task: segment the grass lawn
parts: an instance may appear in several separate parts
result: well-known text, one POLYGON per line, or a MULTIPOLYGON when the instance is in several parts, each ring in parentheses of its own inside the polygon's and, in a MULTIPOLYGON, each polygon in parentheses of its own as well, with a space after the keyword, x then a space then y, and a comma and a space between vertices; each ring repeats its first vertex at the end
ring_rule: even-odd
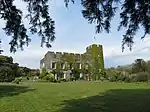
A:
POLYGON ((0 84, 0 112, 150 112, 150 83, 111 83, 89 82, 72 82, 56 84, 48 83, 40 83, 32 82, 34 83, 29 82, 31 83, 24 83, 19 85, 7 84, 0 84))

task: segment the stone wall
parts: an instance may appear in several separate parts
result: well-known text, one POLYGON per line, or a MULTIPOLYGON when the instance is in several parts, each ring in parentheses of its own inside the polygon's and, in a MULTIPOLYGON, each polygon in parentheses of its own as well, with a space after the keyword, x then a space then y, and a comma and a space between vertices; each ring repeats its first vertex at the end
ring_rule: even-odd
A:
POLYGON ((40 68, 45 67, 47 68, 45 69, 62 69, 67 70, 72 68, 70 67, 71 65, 73 69, 74 68, 78 66, 78 69, 84 69, 82 68, 86 66, 84 65, 93 65, 94 61, 94 59, 98 59, 100 62, 99 68, 103 70, 104 68, 103 50, 103 49, 102 45, 98 45, 95 44, 91 45, 86 48, 86 52, 82 54, 73 53, 61 52, 55 52, 57 53, 49 51, 45 54, 44 58, 40 61, 40 68), (62 65, 64 66, 66 67, 62 67, 62 65), (54 66, 55 64, 55 68, 54 66))

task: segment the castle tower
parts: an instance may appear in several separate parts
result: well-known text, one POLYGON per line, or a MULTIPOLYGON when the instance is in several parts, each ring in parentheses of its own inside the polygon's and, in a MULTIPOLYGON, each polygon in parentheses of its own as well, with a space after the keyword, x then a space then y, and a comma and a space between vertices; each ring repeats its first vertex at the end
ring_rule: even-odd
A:
POLYGON ((104 60, 103 53, 103 49, 102 45, 93 44, 93 45, 88 46, 86 49, 86 53, 89 57, 91 66, 93 67, 91 68, 98 69, 101 71, 104 71, 104 60))

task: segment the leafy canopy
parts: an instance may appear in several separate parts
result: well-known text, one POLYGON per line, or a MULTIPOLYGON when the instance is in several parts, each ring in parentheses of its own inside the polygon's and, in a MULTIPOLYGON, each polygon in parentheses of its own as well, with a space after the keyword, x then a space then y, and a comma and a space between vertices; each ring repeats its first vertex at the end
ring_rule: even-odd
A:
MULTIPOLYGON (((83 7, 82 13, 84 18, 87 19, 90 24, 95 24, 96 26, 96 33, 100 33, 105 30, 108 34, 110 31, 111 25, 111 21, 115 15, 117 11, 119 11, 120 5, 121 7, 120 17, 121 19, 120 23, 118 26, 118 30, 122 30, 121 29, 123 26, 126 30, 125 34, 123 35, 122 48, 124 51, 124 45, 126 45, 131 49, 134 42, 133 39, 136 34, 136 33, 141 26, 144 31, 144 35, 140 38, 144 38, 147 34, 150 34, 150 0, 81 0, 81 4, 83 7)), ((30 29, 29 27, 29 29, 32 34, 38 34, 41 38, 41 45, 42 47, 44 43, 47 47, 51 47, 51 42, 54 41, 55 37, 55 23, 50 16, 48 10, 49 5, 48 2, 50 0, 21 0, 26 3, 27 3, 27 7, 28 13, 26 16, 29 20, 30 29)), ((2 19, 6 21, 6 26, 3 28, 8 36, 12 36, 12 39, 9 44, 10 44, 10 51, 12 52, 16 52, 17 48, 19 48, 23 49, 24 45, 29 43, 30 39, 27 34, 27 29, 26 29, 24 24, 22 21, 22 16, 23 12, 12 3, 16 0, 0 0, 0 19, 2 19)), ((74 3, 77 0, 64 0, 67 8, 70 1, 74 3)))

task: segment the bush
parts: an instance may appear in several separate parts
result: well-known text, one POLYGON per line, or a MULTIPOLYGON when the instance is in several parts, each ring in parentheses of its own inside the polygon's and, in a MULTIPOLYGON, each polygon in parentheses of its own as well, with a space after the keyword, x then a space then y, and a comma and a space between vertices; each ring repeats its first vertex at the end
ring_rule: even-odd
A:
POLYGON ((109 76, 109 81, 111 82, 115 82, 116 81, 116 77, 115 76, 111 76, 110 78, 109 76))
POLYGON ((22 81, 22 78, 17 78, 12 82, 18 84, 22 81))
POLYGON ((117 81, 124 81, 126 78, 124 75, 120 74, 117 79, 117 81))
POLYGON ((15 79, 15 75, 12 68, 9 66, 0 66, 0 82, 11 82, 15 79))
POLYGON ((117 77, 118 79, 117 75, 118 75, 116 71, 112 70, 107 70, 105 74, 105 79, 107 79, 111 82, 113 82, 117 81, 117 77))
POLYGON ((144 82, 149 80, 149 73, 145 72, 141 72, 137 73, 134 80, 137 82, 144 82))
POLYGON ((76 79, 73 77, 69 79, 72 81, 74 81, 76 79))
POLYGON ((54 74, 51 73, 43 77, 43 79, 48 81, 53 82, 54 80, 54 74))
POLYGON ((131 82, 131 78, 130 80, 129 76, 125 76, 124 78, 124 82, 131 82))
POLYGON ((40 79, 46 79, 44 78, 48 79, 46 78, 48 74, 48 73, 45 67, 44 68, 43 66, 42 71, 39 76, 40 79))
POLYGON ((63 82, 67 82, 67 80, 66 79, 62 79, 63 82))
POLYGON ((73 75, 76 80, 78 80, 80 78, 80 74, 79 70, 73 70, 73 75))
POLYGON ((80 76, 80 80, 84 80, 84 76, 82 76, 81 78, 80 76))

